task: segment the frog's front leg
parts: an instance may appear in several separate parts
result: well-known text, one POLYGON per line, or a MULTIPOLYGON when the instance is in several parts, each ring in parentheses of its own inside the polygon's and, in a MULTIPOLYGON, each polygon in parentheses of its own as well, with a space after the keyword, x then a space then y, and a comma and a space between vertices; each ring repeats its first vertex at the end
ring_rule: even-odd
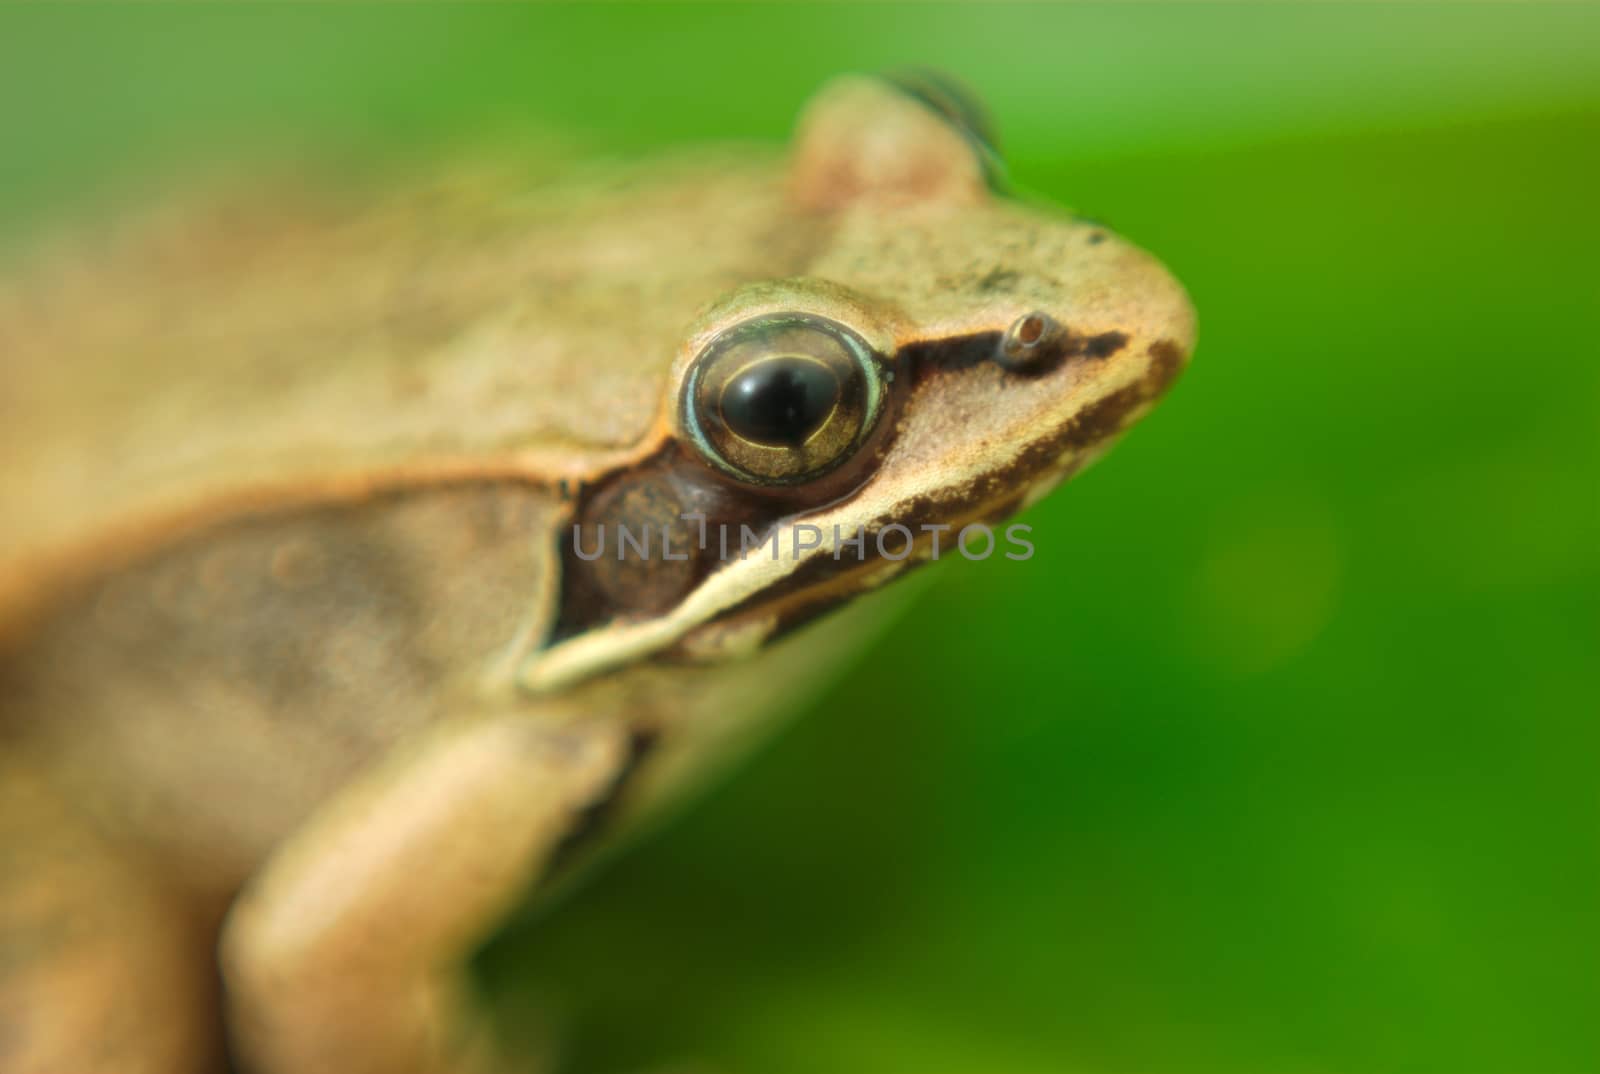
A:
POLYGON ((437 1074, 498 1069, 491 1044, 464 991, 463 961, 515 904, 580 811, 610 785, 625 757, 624 735, 609 727, 551 731, 514 718, 498 718, 445 728, 354 783, 281 848, 250 883, 228 917, 221 948, 233 1045, 248 1070, 266 1074, 437 1074))
POLYGON ((7 756, 8 744, 0 747, 0 1072, 22 1074, 210 1074, 220 1065, 222 1044, 216 1029, 217 981, 210 957, 211 932, 200 912, 161 882, 159 872, 103 835, 99 828, 22 757, 7 756))

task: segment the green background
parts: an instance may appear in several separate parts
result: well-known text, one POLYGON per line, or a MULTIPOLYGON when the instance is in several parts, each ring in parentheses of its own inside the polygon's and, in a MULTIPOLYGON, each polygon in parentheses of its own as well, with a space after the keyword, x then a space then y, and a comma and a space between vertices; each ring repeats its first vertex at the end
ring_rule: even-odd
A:
POLYGON ((1196 363, 1166 403, 1106 461, 1027 515, 1039 553, 1031 562, 943 563, 915 609, 801 720, 674 825, 618 860, 578 897, 508 936, 488 959, 510 1020, 558 1029, 570 1071, 611 1074, 661 1067, 747 1074, 1323 1071, 1600 1071, 1600 732, 1600 483, 1597 479, 1600 112, 1600 7, 1475 6, 1128 7, 643 8, 201 7, 0 11, 0 227, 13 231, 143 176, 273 142, 423 152, 463 136, 556 125, 607 152, 725 137, 783 138, 797 105, 829 72, 921 63, 953 70, 982 91, 998 119, 1014 179, 1105 220, 1163 257, 1192 291, 1202 322, 1196 363))

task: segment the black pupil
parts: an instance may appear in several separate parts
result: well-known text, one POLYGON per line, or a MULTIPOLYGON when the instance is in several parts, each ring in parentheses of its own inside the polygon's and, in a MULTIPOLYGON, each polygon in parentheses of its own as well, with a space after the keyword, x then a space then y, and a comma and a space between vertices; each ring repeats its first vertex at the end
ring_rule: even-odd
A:
POLYGON ((725 388, 722 399, 722 416, 729 428, 744 439, 763 444, 799 447, 825 422, 835 404, 840 385, 833 372, 820 362, 796 356, 781 356, 766 360, 738 374, 725 388))

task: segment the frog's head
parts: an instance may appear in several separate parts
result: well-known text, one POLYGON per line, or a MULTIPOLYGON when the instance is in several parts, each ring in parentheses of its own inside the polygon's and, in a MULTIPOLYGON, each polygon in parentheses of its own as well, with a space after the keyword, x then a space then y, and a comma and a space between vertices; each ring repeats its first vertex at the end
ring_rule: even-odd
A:
MULTIPOLYGON (((1161 264, 1100 224, 999 194, 997 157, 978 111, 941 81, 844 78, 823 89, 803 116, 785 182, 795 219, 815 235, 803 276, 750 282, 703 310, 678 350, 662 421, 662 451, 587 498, 568 555, 567 639, 534 660, 523 677, 533 687, 556 684, 650 650, 710 660, 740 653, 934 555, 952 555, 964 526, 992 527, 1094 459, 1153 405, 1184 367, 1194 342, 1194 315, 1184 291, 1161 264), (642 558, 617 545, 617 526, 667 528, 674 561, 660 544, 642 558)), ((976 529, 963 545, 973 555, 995 543, 976 529)))

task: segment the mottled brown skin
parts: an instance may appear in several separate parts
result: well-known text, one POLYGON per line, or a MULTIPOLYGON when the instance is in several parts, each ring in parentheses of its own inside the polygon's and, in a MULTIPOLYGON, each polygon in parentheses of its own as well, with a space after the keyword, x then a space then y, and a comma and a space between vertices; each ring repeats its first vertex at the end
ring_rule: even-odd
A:
POLYGON ((155 213, 101 236, 49 247, 14 264, 0 294, 0 1070, 21 1074, 219 1070, 226 1055, 265 1074, 506 1070, 461 990, 460 963, 532 887, 704 777, 855 649, 874 601, 854 601, 903 569, 901 563, 833 561, 834 548, 726 563, 584 565, 565 544, 571 525, 667 518, 679 502, 786 537, 800 520, 826 530, 999 519, 1091 460, 1155 401, 1188 359, 1194 324, 1186 297, 1156 261, 1096 226, 994 197, 968 138, 923 104, 870 79, 839 79, 807 111, 788 162, 741 150, 530 181, 510 170, 368 194, 270 196, 155 213), (772 312, 800 312, 850 325, 893 372, 888 423, 829 476, 781 490, 747 487, 710 467, 686 437, 677 392, 699 351, 728 324, 772 312), (994 359, 995 340, 1036 310, 1061 327, 1044 356, 1020 365, 994 359), (849 601, 851 609, 796 632, 793 628, 849 601))

